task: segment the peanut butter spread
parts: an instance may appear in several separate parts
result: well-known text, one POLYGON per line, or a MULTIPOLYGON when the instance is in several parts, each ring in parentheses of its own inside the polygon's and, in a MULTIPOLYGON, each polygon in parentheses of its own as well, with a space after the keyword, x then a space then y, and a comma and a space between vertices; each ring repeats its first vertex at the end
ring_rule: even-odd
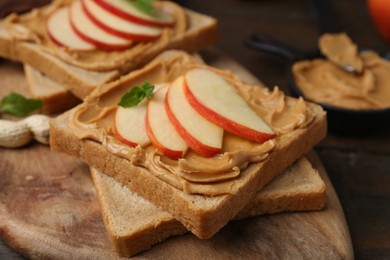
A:
POLYGON ((237 189, 235 185, 243 175, 243 170, 249 167, 254 163, 266 160, 271 152, 278 147, 278 143, 282 136, 297 128, 306 128, 313 120, 315 116, 302 99, 297 100, 285 97, 283 93, 276 87, 272 92, 262 87, 252 86, 244 83, 231 73, 205 66, 198 58, 179 52, 165 52, 141 70, 135 71, 117 82, 103 86, 95 91, 92 95, 88 96, 84 103, 72 111, 68 125, 79 138, 93 140, 102 144, 108 151, 128 160, 134 165, 146 168, 157 177, 175 187, 189 193, 205 194, 213 196, 221 194, 234 193, 237 189), (114 116, 117 104, 123 94, 128 91, 130 87, 141 84, 146 80, 154 84, 167 82, 171 82, 178 77, 183 75, 186 71, 196 67, 201 67, 210 69, 224 77, 228 82, 232 84, 253 109, 267 122, 279 136, 264 143, 258 143, 250 141, 226 132, 224 134, 222 152, 214 157, 208 158, 203 157, 190 150, 183 158, 176 160, 170 159, 160 153, 151 144, 143 148, 139 146, 133 148, 123 144, 115 138, 114 127, 114 116))
POLYGON ((333 37, 327 35, 326 40, 321 43, 328 46, 322 46, 322 49, 326 48, 328 55, 333 56, 333 61, 326 59, 321 59, 305 60, 297 62, 293 65, 292 71, 295 82, 306 98, 313 101, 350 109, 360 110, 373 109, 382 109, 390 107, 390 62, 380 57, 377 53, 370 51, 365 51, 358 53, 356 48, 351 41, 346 41, 343 37, 339 38, 337 34, 333 37), (361 60, 361 73, 350 72, 342 68, 339 63, 348 60, 356 67, 360 66, 359 60, 361 60), (340 49, 347 50, 344 54, 339 52, 340 49), (357 52, 358 58, 355 56, 357 52), (349 44, 353 45, 348 47, 349 44))
POLYGON ((165 45, 174 38, 187 30, 187 19, 185 11, 175 3, 167 1, 155 1, 155 7, 162 11, 174 16, 174 25, 164 27, 161 36, 156 40, 141 42, 133 42, 131 46, 127 49, 119 51, 105 51, 97 49, 86 51, 81 51, 73 50, 56 45, 50 38, 46 29, 46 21, 48 16, 58 8, 65 4, 69 4, 72 0, 57 0, 48 6, 43 8, 36 9, 29 13, 24 15, 11 14, 6 20, 6 25, 13 38, 14 41, 19 41, 39 43, 45 51, 57 57, 66 62, 84 69, 103 71, 114 70, 120 68, 126 71, 126 63, 136 63, 140 58, 145 59, 143 54, 147 49, 151 54, 154 49, 159 50, 161 45, 165 45))
POLYGON ((363 63, 359 55, 358 49, 357 45, 353 43, 346 33, 340 33, 338 34, 324 34, 320 37, 319 42, 319 47, 322 54, 326 56, 327 59, 344 68, 351 71, 355 71, 361 73, 363 69, 363 63))

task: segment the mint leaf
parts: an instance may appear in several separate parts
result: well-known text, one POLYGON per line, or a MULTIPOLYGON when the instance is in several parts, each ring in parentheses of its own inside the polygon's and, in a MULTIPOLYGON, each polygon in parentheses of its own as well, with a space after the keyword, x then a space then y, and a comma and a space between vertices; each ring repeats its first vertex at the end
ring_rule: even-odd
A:
POLYGON ((146 81, 140 86, 142 87, 135 86, 131 88, 128 92, 123 95, 118 105, 126 108, 135 106, 141 102, 144 98, 151 99, 152 95, 153 95, 154 85, 146 81))
POLYGON ((151 15, 155 13, 156 11, 152 4, 153 0, 135 0, 134 2, 134 6, 138 9, 143 12, 151 15))
POLYGON ((154 86, 150 83, 146 81, 145 81, 142 86, 142 88, 145 92, 145 95, 148 100, 150 100, 153 94, 154 86))
POLYGON ((42 107, 43 103, 41 100, 37 99, 29 99, 17 93, 13 92, 1 99, 0 109, 2 112, 21 117, 26 115, 42 107))

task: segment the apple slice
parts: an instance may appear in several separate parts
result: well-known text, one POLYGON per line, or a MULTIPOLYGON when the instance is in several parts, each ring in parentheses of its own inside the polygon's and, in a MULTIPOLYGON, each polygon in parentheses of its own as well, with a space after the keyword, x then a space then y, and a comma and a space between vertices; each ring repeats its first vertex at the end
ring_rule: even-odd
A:
POLYGON ((188 102, 185 96, 184 89, 184 78, 179 76, 169 87, 165 101, 165 105, 169 119, 178 133, 182 137, 192 150, 203 156, 208 157, 213 156, 221 151, 223 138, 223 129, 201 116, 188 102))
POLYGON ((170 15, 164 12, 157 10, 156 14, 152 15, 147 14, 137 9, 134 4, 129 1, 125 0, 91 0, 103 8, 115 15, 129 21, 145 25, 154 26, 170 26, 174 24, 174 18, 170 15))
POLYGON ((152 40, 157 38, 161 35, 162 29, 159 27, 155 27, 144 25, 142 25, 126 20, 115 15, 103 8, 94 1, 88 0, 82 0, 82 3, 84 11, 90 19, 93 22, 102 29, 111 34, 127 39, 135 41, 147 41, 152 40))
POLYGON ((158 89, 154 94, 152 98, 148 103, 145 121, 147 133, 154 147, 155 147, 165 155, 170 158, 175 159, 183 157, 188 148, 186 142, 182 139, 173 126, 168 117, 165 107, 164 102, 168 87, 168 84, 158 89))
POLYGON ((79 1, 73 1, 70 5, 69 13, 70 15, 70 22, 73 29, 79 37, 88 42, 94 45, 98 48, 104 50, 110 51, 117 50, 122 50, 128 48, 132 43, 132 41, 118 37, 109 33, 108 33, 93 23, 88 17, 84 11, 82 7, 82 3, 79 1))
POLYGON ((257 115, 237 92, 237 90, 222 77, 216 73, 206 69, 196 68, 187 72, 185 76, 185 87, 184 89, 186 97, 189 102, 196 111, 206 118, 227 131, 247 139, 259 142, 264 142, 269 139, 273 138, 275 134, 271 128, 257 115))
POLYGON ((60 46, 83 51, 91 50, 95 49, 95 46, 85 41, 78 36, 73 30, 70 23, 69 18, 69 6, 62 6, 54 11, 46 20, 46 28, 49 36, 54 43, 60 46))
POLYGON ((143 147, 149 144, 150 140, 147 134, 145 124, 145 119, 147 107, 147 100, 142 100, 137 106, 126 108, 119 106, 116 111, 114 124, 116 137, 123 143, 128 145, 132 147, 139 145, 143 147))

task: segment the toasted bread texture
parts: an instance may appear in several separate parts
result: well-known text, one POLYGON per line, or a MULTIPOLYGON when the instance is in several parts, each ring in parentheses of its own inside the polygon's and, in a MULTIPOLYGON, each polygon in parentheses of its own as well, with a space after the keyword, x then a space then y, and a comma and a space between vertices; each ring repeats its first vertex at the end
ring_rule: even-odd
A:
POLYGON ((36 43, 14 41, 3 23, 0 23, 0 56, 27 64, 37 69, 56 81, 62 84, 76 96, 82 99, 84 97, 90 93, 95 87, 111 81, 118 78, 120 75, 119 71, 108 71, 102 72, 83 69, 73 65, 71 65, 46 52, 36 43))
MULTIPOLYGON (((79 106, 61 115, 51 122, 51 149, 77 156, 84 160, 91 166, 113 177, 118 181, 123 183, 135 192, 149 200, 154 204, 168 212, 199 238, 210 238, 241 210, 245 207, 258 191, 296 160, 312 149, 314 145, 321 141, 326 135, 326 114, 320 106, 309 103, 305 104, 313 117, 307 126, 297 128, 277 136, 273 141, 275 146, 264 161, 249 164, 240 174, 240 178, 234 180, 234 192, 215 196, 188 193, 162 180, 145 168, 137 166, 130 160, 118 155, 101 142, 75 134, 75 129, 71 127, 73 115, 91 105, 95 107, 92 103, 100 99, 100 95, 114 89, 114 93, 118 96, 117 88, 131 86, 133 81, 141 82, 148 79, 142 79, 143 72, 155 71, 160 76, 164 68, 178 68, 182 71, 187 66, 199 64, 196 60, 186 53, 179 51, 170 51, 162 54, 142 69, 131 73, 114 82, 97 89, 79 106)), ((288 101, 294 103, 299 101, 288 97, 288 101)), ((245 85, 252 89, 256 89, 261 87, 245 85)), ((99 132, 99 127, 95 128, 99 132)))
MULTIPOLYGON (((195 52, 201 49, 209 46, 215 42, 217 37, 216 32, 217 23, 214 18, 189 10, 185 10, 187 25, 187 29, 182 33, 176 34, 168 39, 155 44, 150 44, 148 48, 144 50, 135 56, 130 57, 122 62, 120 67, 101 69, 97 70, 89 67, 89 63, 78 64, 76 60, 70 62, 66 62, 58 56, 48 51, 37 42, 27 40, 25 41, 15 37, 13 33, 9 31, 9 27, 6 23, 6 19, 11 19, 13 14, 4 20, 0 21, 0 56, 25 63, 37 69, 59 83, 62 84, 76 96, 82 99, 92 91, 95 87, 114 80, 125 74, 146 64, 162 52, 171 49, 181 49, 190 52, 195 52)), ((67 0, 58 0, 49 5, 30 12, 21 16, 33 16, 34 12, 46 9, 51 10, 53 6, 61 4, 61 1, 66 2, 70 2, 67 0)), ((102 59, 99 64, 109 63, 109 60, 102 59)))
MULTIPOLYGON (((91 173, 101 208, 102 215, 106 229, 112 243, 114 249, 120 255, 129 257, 148 249, 154 245, 161 242, 170 237, 183 234, 189 231, 183 225, 169 214, 135 193, 126 186, 116 181, 111 177, 92 168, 91 173)), ((303 157, 297 161, 277 177, 262 190, 256 193, 255 197, 251 201, 234 219, 240 219, 259 215, 283 212, 321 210, 325 205, 325 184, 317 171, 313 168, 308 160, 303 157)))
POLYGON ((42 110, 44 113, 51 114, 59 113, 67 110, 75 106, 81 102, 81 100, 75 96, 67 89, 57 82, 48 77, 44 74, 28 65, 25 64, 24 67, 25 75, 28 83, 28 87, 32 97, 37 98, 43 101, 43 105, 42 110))

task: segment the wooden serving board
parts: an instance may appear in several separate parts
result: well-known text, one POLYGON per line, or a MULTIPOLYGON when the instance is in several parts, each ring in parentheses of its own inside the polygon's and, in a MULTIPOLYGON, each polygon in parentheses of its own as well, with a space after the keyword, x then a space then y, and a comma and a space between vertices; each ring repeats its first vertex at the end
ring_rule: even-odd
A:
MULTIPOLYGON (((76 158, 50 151, 49 147, 36 143, 32 143, 26 147, 18 149, 8 149, 0 148, 0 236, 13 249, 23 255, 32 258, 77 259, 113 259, 117 258, 108 238, 101 218, 99 206, 87 166, 76 158)), ((150 258, 223 259, 227 258, 304 259, 353 259, 353 253, 350 237, 342 209, 336 194, 318 157, 313 151, 308 157, 319 171, 327 184, 327 208, 318 212, 286 213, 252 218, 230 223, 212 238, 208 240, 201 240, 190 234, 170 239, 135 257, 150 258)), ((0 98, 12 91, 28 94, 21 65, 3 60, 0 63, 0 98)), ((252 83, 260 83, 239 65, 219 52, 213 50, 202 53, 209 64, 234 71, 243 79, 252 83)))

